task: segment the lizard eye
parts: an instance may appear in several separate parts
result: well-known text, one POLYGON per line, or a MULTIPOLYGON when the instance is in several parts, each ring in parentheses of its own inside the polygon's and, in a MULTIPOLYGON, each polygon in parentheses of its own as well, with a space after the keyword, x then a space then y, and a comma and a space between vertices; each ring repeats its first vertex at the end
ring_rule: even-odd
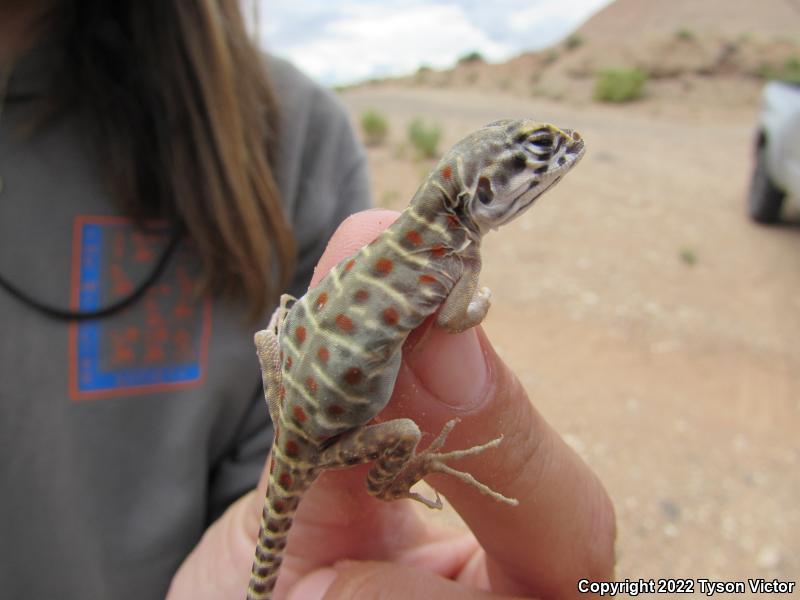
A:
POLYGON ((490 180, 486 177, 481 177, 479 180, 476 192, 477 199, 484 205, 490 204, 494 198, 494 194, 492 190, 490 180))
POLYGON ((545 155, 552 150, 556 142, 551 132, 545 129, 540 129, 529 136, 527 140, 527 146, 534 154, 541 155, 545 155))

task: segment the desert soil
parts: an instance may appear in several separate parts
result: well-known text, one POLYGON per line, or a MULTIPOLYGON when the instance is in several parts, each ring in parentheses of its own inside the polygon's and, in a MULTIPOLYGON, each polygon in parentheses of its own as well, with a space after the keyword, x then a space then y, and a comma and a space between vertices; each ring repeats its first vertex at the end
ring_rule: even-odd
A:
POLYGON ((744 214, 756 110, 754 104, 717 111, 646 103, 624 107, 567 104, 504 95, 386 85, 344 91, 342 97, 356 120, 366 108, 376 108, 390 118, 391 140, 369 151, 376 202, 400 210, 432 163, 415 160, 403 140, 408 122, 419 115, 444 127, 443 149, 468 131, 500 117, 532 116, 581 131, 588 144, 582 164, 522 218, 485 240, 483 282, 494 291, 493 307, 484 325, 495 345, 525 385, 534 404, 602 478, 615 504, 618 520, 618 578, 683 577, 735 580, 758 577, 798 580, 800 568, 800 220, 769 228, 751 224, 744 214))

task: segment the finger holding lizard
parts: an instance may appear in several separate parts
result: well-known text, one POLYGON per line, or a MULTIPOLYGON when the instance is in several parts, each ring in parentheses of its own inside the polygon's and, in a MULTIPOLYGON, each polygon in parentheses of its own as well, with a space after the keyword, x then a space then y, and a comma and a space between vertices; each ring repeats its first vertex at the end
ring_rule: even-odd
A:
MULTIPOLYGON (((443 528, 437 520, 425 520, 410 502, 379 502, 367 495, 363 487, 367 466, 324 473, 310 490, 297 513, 277 598, 320 598, 329 587, 329 598, 350 598, 354 587, 364 594, 390 586, 410 586, 409 570, 415 574, 413 585, 423 585, 441 600, 451 597, 467 600, 484 588, 507 594, 571 597, 577 577, 610 578, 613 567, 614 514, 607 496, 597 478, 536 412, 516 378, 495 354, 480 327, 456 335, 434 329, 427 323, 409 337, 393 397, 381 417, 412 416, 426 433, 439 431, 443 423, 456 416, 462 420, 450 435, 447 444, 460 448, 503 433, 503 443, 495 450, 458 464, 481 480, 519 498, 520 506, 508 508, 444 475, 432 475, 428 479, 459 511, 476 536, 443 528)), ((220 600, 237 596, 246 581, 268 474, 266 466, 260 486, 237 501, 208 531, 174 578, 168 599, 220 600)), ((396 217, 396 213, 376 210, 358 214, 346 221, 335 234, 319 264, 315 281, 342 258, 372 239, 396 217)), ((413 593, 412 586, 396 590, 399 596, 413 593)))
MULTIPOLYGON (((437 432, 453 417, 461 420, 448 436, 446 448, 470 447, 479 441, 504 436, 497 449, 459 460, 457 466, 491 487, 520 500, 519 507, 506 507, 446 474, 429 475, 425 480, 443 493, 464 519, 480 544, 443 529, 436 523, 420 521, 420 512, 405 502, 378 503, 363 492, 364 468, 325 473, 310 491, 296 517, 294 542, 306 568, 297 572, 351 558, 389 561, 424 568, 474 589, 482 588, 501 593, 559 597, 576 595, 578 578, 612 578, 613 563, 614 513, 600 481, 536 411, 515 376, 498 357, 480 326, 454 335, 427 323, 410 335, 392 399, 378 419, 410 417, 426 432, 437 432)), ((386 211, 367 211, 347 220, 334 236, 320 262, 315 280, 354 248, 368 242, 396 216, 386 211)), ((331 589, 332 597, 347 597, 351 586, 386 585, 386 581, 408 582, 407 577, 389 577, 395 567, 372 563, 360 569, 348 562, 331 589)), ((300 583, 293 597, 302 598, 323 583, 328 585, 336 572, 328 571, 300 583)), ((293 567, 291 557, 287 557, 287 571, 293 567)))

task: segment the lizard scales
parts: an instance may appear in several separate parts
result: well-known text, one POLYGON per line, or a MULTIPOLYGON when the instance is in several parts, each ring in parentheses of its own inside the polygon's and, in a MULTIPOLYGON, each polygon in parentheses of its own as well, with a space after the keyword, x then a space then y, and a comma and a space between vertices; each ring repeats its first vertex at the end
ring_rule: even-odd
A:
POLYGON ((517 503, 444 463, 498 445, 500 438, 470 449, 437 453, 456 421, 451 421, 424 452, 415 451, 421 432, 409 418, 367 426, 389 401, 400 364, 402 346, 409 332, 438 310, 436 325, 457 333, 480 323, 489 308, 489 290, 478 288, 481 236, 518 216, 577 163, 584 153, 584 141, 576 132, 527 119, 494 122, 462 139, 441 159, 399 218, 374 241, 335 266, 321 282, 298 300, 285 294, 267 329, 255 334, 270 415, 275 427, 268 487, 247 600, 271 599, 293 517, 301 498, 321 470, 376 461, 367 477, 367 491, 380 499, 412 498, 434 508, 442 507, 438 495, 434 502, 410 491, 410 487, 430 471, 448 472, 501 502, 517 503))

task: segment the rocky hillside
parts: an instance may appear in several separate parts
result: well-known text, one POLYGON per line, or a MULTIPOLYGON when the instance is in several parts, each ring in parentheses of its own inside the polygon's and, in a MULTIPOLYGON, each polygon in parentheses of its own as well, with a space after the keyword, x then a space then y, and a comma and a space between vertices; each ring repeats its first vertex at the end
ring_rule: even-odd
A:
POLYGON ((758 77, 770 70, 780 70, 792 56, 800 57, 800 0, 763 0, 756 2, 745 0, 673 0, 666 2, 659 0, 618 0, 587 21, 571 38, 574 52, 564 54, 559 68, 577 77, 593 74, 599 69, 620 66, 637 66, 656 79, 688 75, 721 76, 734 75, 758 77))
POLYGON ((766 38, 798 38, 800 34, 800 0, 679 0, 617 0, 588 20, 577 32, 588 40, 612 42, 634 37, 668 36, 681 29, 690 29, 699 34, 723 35, 732 38, 747 36, 758 36, 766 38))
POLYGON ((680 99, 697 103, 719 102, 730 106, 754 103, 765 77, 788 73, 800 78, 800 0, 617 0, 593 16, 576 31, 556 45, 543 50, 523 54, 502 64, 487 64, 477 56, 467 57, 452 69, 441 71, 423 69, 399 81, 406 84, 440 87, 451 86, 498 90, 581 103, 592 98, 598 74, 605 69, 638 68, 647 78, 644 99, 674 101, 680 99))

